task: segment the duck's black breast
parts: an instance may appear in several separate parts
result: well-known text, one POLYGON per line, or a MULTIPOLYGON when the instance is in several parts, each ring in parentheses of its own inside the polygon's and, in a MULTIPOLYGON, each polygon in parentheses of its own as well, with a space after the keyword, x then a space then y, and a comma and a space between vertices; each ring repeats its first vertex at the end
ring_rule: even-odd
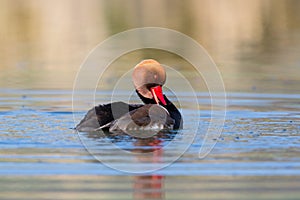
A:
POLYGON ((156 105, 152 99, 141 98, 146 105, 138 104, 127 104, 123 102, 116 102, 97 106, 89 110, 85 116, 76 127, 75 129, 79 131, 86 132, 95 131, 101 129, 105 131, 122 130, 127 130, 132 129, 136 130, 141 129, 178 129, 182 128, 183 122, 182 118, 180 113, 174 104, 164 95, 167 105, 156 105))

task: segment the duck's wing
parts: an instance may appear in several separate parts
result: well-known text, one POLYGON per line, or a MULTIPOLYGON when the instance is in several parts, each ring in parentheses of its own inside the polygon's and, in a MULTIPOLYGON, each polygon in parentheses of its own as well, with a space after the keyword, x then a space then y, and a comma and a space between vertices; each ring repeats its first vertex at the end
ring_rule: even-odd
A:
POLYGON ((132 111, 126 114, 114 121, 106 125, 106 127, 109 127, 109 132, 123 131, 128 130, 126 131, 135 130, 154 130, 169 129, 173 129, 174 123, 174 121, 170 116, 167 110, 161 106, 154 104, 147 104, 132 111))
POLYGON ((103 129, 108 129, 116 131, 117 130, 127 129, 127 127, 125 127, 129 124, 132 124, 132 121, 139 126, 144 126, 151 122, 149 115, 148 114, 149 105, 139 106, 139 105, 135 107, 133 108, 135 109, 131 109, 131 111, 125 113, 123 111, 121 106, 121 110, 118 106, 112 109, 113 110, 115 109, 119 111, 116 115, 118 115, 124 113, 123 115, 121 116, 117 116, 115 120, 112 120, 105 124, 104 124, 98 128, 98 130, 103 129))
POLYGON ((138 104, 127 104, 123 102, 114 102, 114 103, 99 105, 89 110, 85 116, 76 127, 76 130, 85 132, 96 131, 100 129, 103 129, 108 128, 108 124, 116 119, 120 118, 120 117, 129 112, 143 106, 144 105, 138 104))

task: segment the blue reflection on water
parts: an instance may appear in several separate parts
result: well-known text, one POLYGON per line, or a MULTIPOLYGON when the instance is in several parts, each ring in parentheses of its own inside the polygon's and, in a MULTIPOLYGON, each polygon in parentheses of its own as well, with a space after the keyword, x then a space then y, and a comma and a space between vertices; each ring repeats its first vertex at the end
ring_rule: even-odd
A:
MULTIPOLYGON (((196 118, 192 109, 183 107, 185 126, 182 131, 188 133, 191 129, 190 125, 199 120, 200 126, 196 138, 188 150, 183 156, 171 165, 155 173, 164 175, 300 175, 300 112, 298 112, 300 95, 264 94, 256 94, 234 93, 229 94, 228 110, 224 129, 220 138, 213 138, 219 142, 210 154, 204 159, 200 160, 197 156, 210 120, 210 112, 208 108, 209 96, 204 93, 198 93, 202 105, 200 119, 196 118)), ((2 96, 0 100, 1 109, 0 114, 0 174, 20 175, 25 174, 37 175, 42 174, 86 174, 121 175, 125 173, 111 169, 97 161, 87 152, 78 135, 73 129, 74 125, 71 106, 71 91, 18 91, 7 91, 1 90, 2 96), (21 94, 27 94, 25 99, 21 94)), ((114 138, 118 146, 128 151, 143 150, 150 150, 154 146, 144 145, 136 146, 136 139, 122 137, 114 138)), ((133 164, 126 163, 126 158, 121 157, 113 150, 105 156, 118 165, 129 165, 133 168, 142 167, 147 163, 137 161, 133 164)), ((109 150, 106 142, 112 138, 100 137, 97 133, 93 133, 95 137, 87 137, 91 145, 95 145, 99 151, 109 150)), ((89 108, 89 104, 83 103, 82 110, 73 111, 83 116, 89 108)), ((174 138, 166 137, 161 139, 161 146, 167 145, 174 138)), ((170 155, 161 155, 161 162, 168 162, 170 155)), ((81 136, 88 135, 83 132, 81 136)))

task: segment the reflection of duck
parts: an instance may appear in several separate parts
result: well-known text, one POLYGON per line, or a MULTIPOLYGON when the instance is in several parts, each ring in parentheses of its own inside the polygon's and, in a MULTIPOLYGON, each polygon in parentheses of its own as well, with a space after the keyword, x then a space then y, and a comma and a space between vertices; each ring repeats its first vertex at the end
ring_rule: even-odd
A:
POLYGON ((134 176, 133 181, 133 199, 165 199, 164 184, 164 176, 160 175, 143 175, 139 176, 134 176))
MULTIPOLYGON (((152 174, 150 175, 139 175, 133 177, 133 199, 165 199, 164 184, 164 176, 157 174, 152 174)), ((134 142, 134 146, 136 146, 132 150, 135 154, 138 161, 144 163, 150 164, 163 163, 163 147, 162 143, 166 141, 162 140, 161 141, 161 137, 157 138, 151 138, 143 139, 139 139, 134 142)), ((157 134, 163 134, 162 132, 157 134)))
POLYGON ((121 130, 142 130, 165 129, 177 129, 182 128, 182 118, 180 113, 173 103, 162 93, 162 86, 166 80, 166 74, 164 68, 157 61, 150 59, 141 62, 135 67, 132 76, 133 81, 137 94, 146 105, 136 104, 128 104, 121 102, 116 102, 108 104, 96 106, 96 107, 90 110, 76 127, 76 130, 81 131, 94 131, 99 129, 112 131, 121 130))

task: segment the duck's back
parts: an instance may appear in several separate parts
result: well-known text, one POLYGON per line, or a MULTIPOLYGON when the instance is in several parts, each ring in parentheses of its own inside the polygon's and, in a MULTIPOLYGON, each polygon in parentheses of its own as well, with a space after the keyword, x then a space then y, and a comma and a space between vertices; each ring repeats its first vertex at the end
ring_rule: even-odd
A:
MULTIPOLYGON (((79 131, 89 132, 90 131, 94 131, 107 124, 114 121, 114 120, 119 118, 129 112, 138 108, 142 107, 144 105, 138 104, 127 104, 123 102, 115 102, 113 103, 96 106, 88 111, 86 115, 85 116, 76 127, 75 129, 79 131)), ((104 129, 106 129, 105 126, 104 129)))

